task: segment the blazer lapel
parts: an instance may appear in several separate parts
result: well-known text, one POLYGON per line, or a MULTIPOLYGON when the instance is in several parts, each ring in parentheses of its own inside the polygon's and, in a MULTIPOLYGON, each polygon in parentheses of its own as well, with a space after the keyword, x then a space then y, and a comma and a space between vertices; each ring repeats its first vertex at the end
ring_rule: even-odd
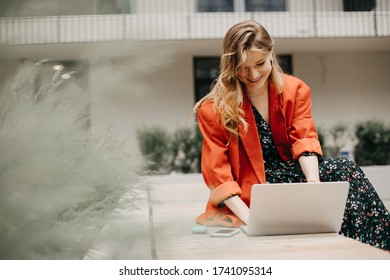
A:
POLYGON ((285 117, 283 113, 283 109, 282 94, 277 93, 275 87, 271 84, 270 83, 269 90, 269 112, 270 126, 272 133, 276 133, 278 134, 280 130, 284 130, 284 129, 281 125, 285 124, 285 117))
POLYGON ((276 90, 272 83, 270 84, 269 91, 269 114, 270 122, 269 124, 274 142, 277 148, 279 153, 284 160, 288 159, 287 155, 290 153, 290 149, 289 140, 287 133, 287 128, 286 119, 284 114, 283 101, 283 93, 279 94, 276 90))
POLYGON ((245 113, 245 119, 248 124, 248 129, 246 133, 244 132, 244 128, 242 124, 240 126, 240 138, 252 166, 259 181, 260 182, 265 182, 265 174, 263 158, 260 142, 260 140, 256 126, 256 124, 253 113, 251 104, 249 100, 245 98, 243 105, 243 109, 245 113))

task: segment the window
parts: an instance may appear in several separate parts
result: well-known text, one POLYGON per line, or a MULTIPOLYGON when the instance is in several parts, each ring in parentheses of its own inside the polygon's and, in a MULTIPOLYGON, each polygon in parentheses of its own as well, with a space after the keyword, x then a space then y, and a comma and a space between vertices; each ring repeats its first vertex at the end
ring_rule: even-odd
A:
POLYGON ((285 0, 245 0, 245 7, 246 11, 286 11, 286 5, 285 0))
POLYGON ((344 11, 370 11, 376 8, 376 0, 343 0, 343 3, 344 11))
POLYGON ((132 0, 113 0, 115 1, 109 0, 97 0, 97 13, 100 14, 127 14, 131 13, 131 8, 130 1, 132 0))
POLYGON ((213 1, 207 0, 198 0, 197 2, 197 6, 198 12, 233 12, 234 10, 234 0, 211 0, 213 1))
POLYGON ((289 74, 293 74, 293 68, 292 59, 292 55, 286 54, 288 55, 278 55, 277 58, 280 66, 284 72, 284 73, 289 74))
MULTIPOLYGON (((199 100, 203 97, 210 92, 211 87, 212 83, 216 80, 219 74, 219 57, 194 57, 194 73, 195 95, 195 102, 199 100)), ((284 72, 289 74, 293 74, 292 55, 278 55, 278 60, 280 65, 284 72)))
POLYGON ((131 13, 131 5, 133 0, 82 0, 84 1, 76 0, 49 0, 0 0, 0 17, 11 17, 34 16, 46 16, 69 15, 82 15, 105 14, 127 14, 131 13))
POLYGON ((219 65, 220 57, 194 57, 194 69, 195 91, 195 101, 199 100, 209 92, 212 84, 219 74, 219 65))

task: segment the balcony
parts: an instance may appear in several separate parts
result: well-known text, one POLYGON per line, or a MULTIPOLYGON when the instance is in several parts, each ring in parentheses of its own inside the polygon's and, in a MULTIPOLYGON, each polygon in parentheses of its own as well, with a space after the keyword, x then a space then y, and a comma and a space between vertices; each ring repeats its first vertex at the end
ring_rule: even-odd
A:
POLYGON ((96 15, 79 15, 61 16, 0 18, 0 45, 36 44, 77 43, 134 40, 180 40, 203 39, 220 39, 231 25, 239 21, 247 19, 253 19, 265 26, 274 38, 324 38, 347 37, 383 37, 390 36, 390 11, 349 12, 331 11, 290 11, 286 12, 248 12, 204 13, 122 14, 96 15))

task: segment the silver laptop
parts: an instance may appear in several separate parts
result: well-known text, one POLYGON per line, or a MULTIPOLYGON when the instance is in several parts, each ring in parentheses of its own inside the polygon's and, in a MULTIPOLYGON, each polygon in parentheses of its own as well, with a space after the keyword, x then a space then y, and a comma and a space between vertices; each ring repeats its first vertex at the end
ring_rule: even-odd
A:
POLYGON ((242 227, 243 231, 250 235, 272 235, 295 234, 322 233, 338 232, 341 227, 349 186, 349 182, 326 182, 322 183, 295 183, 273 184, 256 184, 252 186, 249 225, 242 227))

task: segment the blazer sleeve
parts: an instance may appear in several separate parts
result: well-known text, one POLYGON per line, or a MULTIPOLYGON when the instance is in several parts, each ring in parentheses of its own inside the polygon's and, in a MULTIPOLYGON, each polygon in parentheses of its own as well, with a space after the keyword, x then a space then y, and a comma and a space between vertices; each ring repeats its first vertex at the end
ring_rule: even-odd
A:
POLYGON ((210 190, 210 195, 209 200, 213 206, 217 207, 225 199, 233 195, 241 195, 241 189, 237 182, 234 179, 228 155, 228 148, 227 144, 229 140, 229 133, 222 127, 219 114, 215 113, 211 103, 201 104, 197 114, 198 124, 203 136, 202 155, 202 161, 201 165, 203 177, 206 184, 210 190))
POLYGON ((312 101, 311 100, 311 92, 309 86, 302 82, 298 85, 296 92, 295 99, 295 105, 293 111, 293 117, 291 125, 291 130, 289 136, 293 158, 295 160, 301 156, 303 152, 314 152, 322 156, 322 151, 311 112, 312 101))

